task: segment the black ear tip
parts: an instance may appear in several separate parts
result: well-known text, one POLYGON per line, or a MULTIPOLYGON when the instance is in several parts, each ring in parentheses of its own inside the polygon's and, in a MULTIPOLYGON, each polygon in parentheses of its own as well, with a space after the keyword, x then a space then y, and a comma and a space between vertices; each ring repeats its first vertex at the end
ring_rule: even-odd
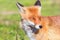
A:
POLYGON ((17 4, 23 7, 23 5, 18 2, 17 1, 16 6, 17 4))
POLYGON ((37 0, 35 4, 35 6, 41 6, 41 4, 40 0, 37 0))

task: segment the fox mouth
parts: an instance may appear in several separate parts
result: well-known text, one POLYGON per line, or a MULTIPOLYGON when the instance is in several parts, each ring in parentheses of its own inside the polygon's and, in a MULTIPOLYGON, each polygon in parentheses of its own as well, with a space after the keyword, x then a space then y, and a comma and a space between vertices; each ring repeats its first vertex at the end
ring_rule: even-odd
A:
POLYGON ((31 29, 33 33, 37 34, 39 31, 40 30, 36 28, 31 26, 32 25, 28 25, 31 29))

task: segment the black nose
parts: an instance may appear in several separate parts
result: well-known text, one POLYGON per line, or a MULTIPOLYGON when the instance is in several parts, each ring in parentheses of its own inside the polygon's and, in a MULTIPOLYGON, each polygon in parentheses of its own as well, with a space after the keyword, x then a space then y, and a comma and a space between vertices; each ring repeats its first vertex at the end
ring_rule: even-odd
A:
POLYGON ((42 25, 40 25, 39 28, 42 28, 42 25))

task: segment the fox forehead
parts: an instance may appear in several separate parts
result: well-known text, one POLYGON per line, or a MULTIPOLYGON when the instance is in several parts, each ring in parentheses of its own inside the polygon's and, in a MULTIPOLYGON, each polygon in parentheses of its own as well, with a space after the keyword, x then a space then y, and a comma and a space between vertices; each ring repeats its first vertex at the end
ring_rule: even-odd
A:
POLYGON ((35 6, 36 7, 30 7, 27 9, 31 12, 35 12, 39 10, 39 8, 35 6))
POLYGON ((27 19, 28 21, 28 19, 32 21, 32 18, 36 20, 37 18, 37 21, 40 16, 40 9, 39 8, 41 7, 37 6, 32 6, 30 7, 23 7, 25 11, 25 12, 21 14, 22 18, 27 19))
POLYGON ((25 11, 29 11, 31 13, 38 13, 36 14, 40 13, 41 9, 41 7, 37 6, 32 6, 30 7, 25 7, 23 8, 27 10, 25 11))

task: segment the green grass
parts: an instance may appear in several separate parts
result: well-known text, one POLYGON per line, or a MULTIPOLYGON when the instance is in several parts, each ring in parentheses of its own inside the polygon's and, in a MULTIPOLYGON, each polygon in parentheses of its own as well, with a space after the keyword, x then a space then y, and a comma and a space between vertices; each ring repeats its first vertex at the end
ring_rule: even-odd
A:
MULTIPOLYGON (((48 0, 41 0, 42 6, 42 15, 46 16, 47 13, 47 17, 49 15, 59 15, 60 13, 60 4, 54 3, 48 0)), ((18 9, 16 5, 16 0, 0 0, 0 12, 3 11, 1 12, 6 11, 18 11, 18 9)), ((35 1, 33 0, 18 0, 19 2, 25 6, 30 6, 34 5, 34 4, 36 0, 35 1)))
MULTIPOLYGON (((20 29, 19 24, 21 16, 20 16, 18 12, 18 8, 16 6, 16 0, 0 0, 0 40, 16 40, 16 36, 18 40, 20 40, 24 38, 24 40, 29 40, 29 38, 27 37, 22 29, 20 29), (5 11, 8 11, 6 12, 11 11, 17 12, 15 14, 11 14, 5 15, 1 13, 5 11), (5 21, 8 21, 9 23, 8 25, 5 21)), ((52 1, 46 0, 41 0, 42 6, 40 7, 42 7, 41 11, 42 9, 41 14, 44 16, 51 16, 60 15, 60 4, 51 2, 52 1)), ((30 6, 34 5, 34 4, 36 0, 18 0, 19 2, 25 6, 30 6)))
POLYGON ((16 33, 15 28, 16 30, 16 25, 12 25, 8 26, 1 24, 0 25, 0 40, 15 40, 16 38, 15 39, 16 33))

